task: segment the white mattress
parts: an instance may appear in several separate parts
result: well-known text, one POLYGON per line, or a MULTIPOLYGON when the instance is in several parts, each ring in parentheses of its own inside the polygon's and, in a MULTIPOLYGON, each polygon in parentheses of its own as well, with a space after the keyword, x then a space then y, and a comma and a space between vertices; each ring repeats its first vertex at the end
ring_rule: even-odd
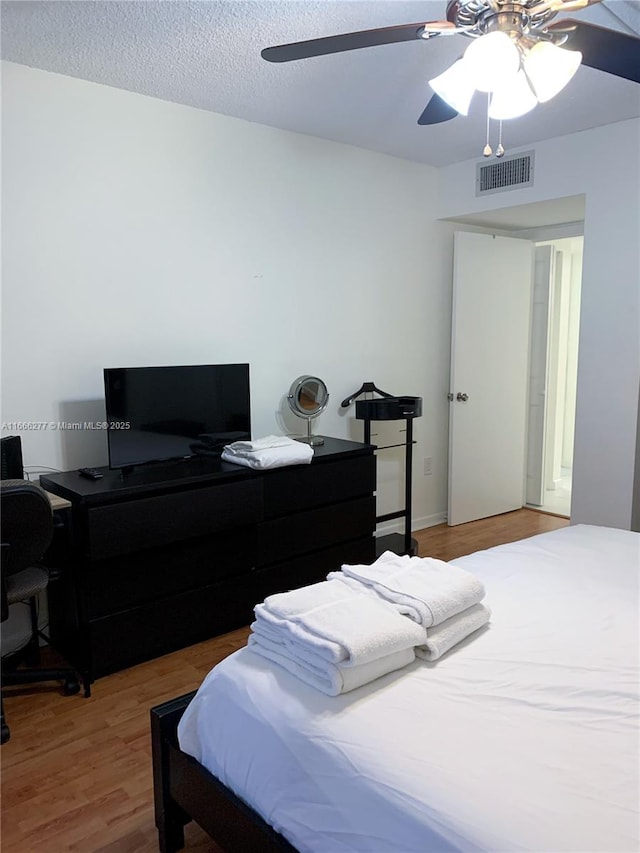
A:
POLYGON ((442 853, 446 851, 635 852, 640 849, 638 810, 638 581, 640 562, 640 534, 580 524, 453 561, 485 582, 492 623, 435 663, 419 662, 341 697, 328 697, 244 648, 210 672, 180 723, 180 745, 247 802, 302 853, 442 853))

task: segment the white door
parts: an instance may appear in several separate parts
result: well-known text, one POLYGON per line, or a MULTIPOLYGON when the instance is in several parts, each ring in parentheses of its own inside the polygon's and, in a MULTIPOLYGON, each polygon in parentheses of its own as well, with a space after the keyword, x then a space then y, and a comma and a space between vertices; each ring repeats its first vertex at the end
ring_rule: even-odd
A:
POLYGON ((524 501, 528 360, 530 328, 531 288, 533 265, 533 243, 525 240, 457 231, 454 240, 454 262, 449 449, 449 491, 448 524, 455 525, 520 508, 524 501))
POLYGON ((547 373, 549 338, 550 289, 554 250, 551 244, 535 247, 535 258, 531 323, 531 343, 529 377, 529 397, 528 404, 526 484, 525 497, 526 503, 538 506, 544 503, 544 471, 546 420, 547 373))

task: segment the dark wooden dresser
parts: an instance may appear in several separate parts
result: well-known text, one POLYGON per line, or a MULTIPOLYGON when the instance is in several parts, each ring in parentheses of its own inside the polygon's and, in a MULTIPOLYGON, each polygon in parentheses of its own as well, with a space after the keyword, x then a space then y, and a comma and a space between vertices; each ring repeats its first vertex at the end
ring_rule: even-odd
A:
POLYGON ((60 578, 48 588, 51 641, 77 668, 88 686, 95 678, 250 623, 254 605, 270 594, 322 580, 343 563, 372 562, 375 558, 375 459, 373 446, 327 437, 324 445, 315 447, 313 463, 260 472, 206 458, 141 467, 126 475, 102 468, 103 478, 92 483, 74 471, 40 477, 43 488, 70 501, 67 554, 59 555, 60 578))

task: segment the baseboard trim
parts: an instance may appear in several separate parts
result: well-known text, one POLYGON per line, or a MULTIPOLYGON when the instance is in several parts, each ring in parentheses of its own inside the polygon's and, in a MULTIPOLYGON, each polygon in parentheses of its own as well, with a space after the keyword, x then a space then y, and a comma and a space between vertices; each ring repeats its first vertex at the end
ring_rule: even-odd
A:
POLYGON ((412 530, 418 530, 439 525, 445 523, 447 519, 447 512, 443 510, 443 511, 427 516, 412 520, 412 530))
MULTIPOLYGON (((411 527, 411 531, 421 530, 425 528, 436 526, 446 522, 447 515, 445 511, 430 515, 412 519, 411 527)), ((404 525, 402 521, 398 520, 393 520, 378 525, 376 532, 376 537, 387 535, 394 533, 404 533, 404 525)))

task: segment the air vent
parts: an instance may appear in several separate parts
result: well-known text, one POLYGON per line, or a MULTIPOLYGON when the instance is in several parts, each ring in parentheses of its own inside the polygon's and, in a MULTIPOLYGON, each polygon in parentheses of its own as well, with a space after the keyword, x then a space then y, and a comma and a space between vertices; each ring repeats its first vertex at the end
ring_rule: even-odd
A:
POLYGON ((480 196, 529 186, 533 186, 534 161, 534 151, 503 158, 490 163, 478 162, 476 173, 476 196, 480 196))

